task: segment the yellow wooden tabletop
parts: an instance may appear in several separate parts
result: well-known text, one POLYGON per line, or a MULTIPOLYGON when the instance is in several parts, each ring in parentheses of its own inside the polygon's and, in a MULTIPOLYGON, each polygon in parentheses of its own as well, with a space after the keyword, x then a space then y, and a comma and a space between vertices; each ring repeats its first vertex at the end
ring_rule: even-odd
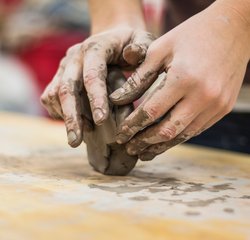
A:
POLYGON ((159 156, 153 161, 144 163, 140 162, 128 177, 116 177, 104 176, 93 171, 87 162, 85 146, 83 145, 77 149, 71 149, 66 143, 66 135, 63 125, 49 120, 6 113, 0 113, 0 240, 24 240, 31 239, 62 240, 66 239, 79 240, 142 239, 152 239, 156 240, 165 239, 194 239, 231 240, 250 239, 250 156, 246 155, 185 145, 179 146, 159 156))

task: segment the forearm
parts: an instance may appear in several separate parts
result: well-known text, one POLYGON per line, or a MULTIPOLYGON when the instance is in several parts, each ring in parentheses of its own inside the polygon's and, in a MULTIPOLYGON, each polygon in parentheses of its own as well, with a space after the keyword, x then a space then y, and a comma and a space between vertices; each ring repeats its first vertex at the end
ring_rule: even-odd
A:
POLYGON ((236 37, 237 41, 241 41, 241 45, 245 52, 249 61, 250 57, 250 44, 249 46, 250 38, 250 0, 217 0, 207 9, 211 16, 211 22, 208 24, 214 25, 218 27, 223 25, 223 31, 221 30, 216 34, 224 36, 224 39, 228 39, 229 36, 233 35, 236 37))
POLYGON ((217 2, 223 6, 225 6, 225 8, 229 10, 229 9, 236 14, 238 14, 239 18, 241 18, 241 20, 243 20, 250 30, 250 0, 217 0, 217 2))
POLYGON ((93 34, 118 26, 127 26, 140 29, 145 29, 145 25, 142 8, 142 4, 140 0, 108 0, 104 1, 98 0, 89 0, 89 10, 91 18, 91 33, 93 34))

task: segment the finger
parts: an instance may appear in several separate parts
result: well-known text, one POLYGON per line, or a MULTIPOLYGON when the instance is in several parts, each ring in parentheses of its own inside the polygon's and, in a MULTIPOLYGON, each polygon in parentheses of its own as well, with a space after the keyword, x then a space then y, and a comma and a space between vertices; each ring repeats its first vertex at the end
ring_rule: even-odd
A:
POLYGON ((60 63, 57 71, 55 75, 52 80, 46 88, 41 96, 40 100, 42 105, 45 107, 49 114, 52 118, 57 119, 63 118, 63 115, 61 107, 59 100, 58 94, 59 86, 59 82, 62 77, 67 61, 66 57, 62 59, 60 63))
POLYGON ((213 102, 196 118, 195 119, 182 133, 188 136, 190 136, 190 138, 198 135, 212 126, 221 119, 229 112, 231 111, 231 108, 225 107, 223 101, 222 102, 221 104, 220 102, 215 105, 213 102))
POLYGON ((145 60, 140 66, 127 80, 123 85, 123 86, 115 91, 109 96, 111 101, 115 104, 118 105, 123 105, 128 104, 136 100, 141 97, 157 78, 158 76, 158 71, 160 67, 161 66, 154 65, 154 66, 147 63, 151 60, 145 60))
POLYGON ((67 62, 70 57, 74 52, 79 51, 80 47, 81 44, 76 44, 68 49, 65 57, 61 60, 57 71, 52 80, 48 85, 44 91, 41 97, 41 102, 42 104, 46 109, 51 117, 55 119, 63 119, 63 115, 60 102, 58 95, 59 87, 61 78, 62 78, 67 62))
POLYGON ((190 139, 200 134, 220 119, 223 115, 222 113, 215 113, 215 117, 211 112, 218 112, 215 106, 209 106, 206 110, 195 119, 184 131, 179 134, 176 138, 166 142, 158 143, 160 144, 155 144, 147 148, 140 155, 140 159, 144 161, 151 160, 156 156, 168 150, 173 147, 190 139), (214 117, 211 117, 212 114, 214 117))
POLYGON ((153 82, 157 79, 158 75, 164 71, 164 66, 168 66, 171 60, 172 62, 171 44, 166 44, 166 42, 163 38, 159 38, 151 44, 147 51, 145 60, 128 79, 126 83, 122 87, 118 89, 110 95, 111 101, 117 105, 122 105, 133 102, 143 95, 147 89, 151 86, 153 82), (158 46, 164 41, 164 45, 166 45, 166 50, 165 48, 163 52, 158 46))
POLYGON ((129 64, 133 66, 137 66, 139 64, 144 60, 149 46, 153 41, 156 38, 151 33, 143 31, 135 31, 132 37, 131 43, 124 48, 123 53, 123 57, 125 61, 129 64))
POLYGON ((123 123, 120 127, 117 136, 117 143, 125 143, 130 139, 137 133, 153 123, 165 115, 169 110, 171 108, 183 97, 185 88, 181 87, 181 82, 169 73, 168 75, 165 74, 164 76, 154 88, 154 90, 147 96, 143 102, 123 123))
POLYGON ((127 149, 129 154, 136 155, 141 153, 144 149, 153 144, 164 142, 168 142, 175 138, 184 131, 184 134, 188 136, 189 132, 185 132, 184 130, 189 127, 190 123, 198 116, 203 109, 203 104, 199 103, 194 103, 193 98, 184 98, 179 102, 178 102, 174 108, 157 124, 145 130, 133 139, 127 144, 127 149), (195 109, 194 107, 195 104, 195 109))
POLYGON ((93 42, 88 44, 86 48, 85 46, 84 53, 84 68, 83 77, 84 83, 88 96, 89 100, 94 121, 99 126, 108 117, 109 111, 109 107, 108 103, 106 82, 107 74, 107 63, 108 63, 112 53, 110 46, 103 46, 98 43, 93 42))
POLYGON ((143 153, 139 154, 139 158, 143 161, 147 161, 151 160, 157 156, 158 155, 166 151, 172 147, 185 142, 185 141, 189 140, 189 137, 183 134, 181 134, 174 139, 173 139, 168 142, 164 142, 153 145, 147 148, 143 153))
POLYGON ((82 115, 83 111, 81 102, 82 84, 82 65, 81 52, 78 51, 71 55, 68 61, 63 75, 61 79, 58 93, 62 109, 63 114, 63 118, 65 123, 69 145, 73 147, 77 147, 82 141, 82 132, 83 124, 82 115))

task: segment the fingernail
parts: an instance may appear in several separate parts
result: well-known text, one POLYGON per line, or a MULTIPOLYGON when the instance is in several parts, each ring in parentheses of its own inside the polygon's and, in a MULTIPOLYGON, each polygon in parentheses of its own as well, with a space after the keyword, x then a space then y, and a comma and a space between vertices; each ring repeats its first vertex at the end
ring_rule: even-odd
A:
POLYGON ((126 93, 124 92, 126 91, 122 88, 120 88, 118 89, 111 94, 110 97, 111 99, 116 100, 120 99, 122 94, 126 93))
POLYGON ((104 114, 102 110, 100 109, 95 109, 93 115, 94 120, 96 124, 97 124, 101 123, 104 118, 104 114))
POLYGON ((77 137, 77 136, 74 131, 71 130, 68 134, 68 144, 70 145, 76 141, 77 137))
POLYGON ((121 133, 117 135, 116 140, 118 144, 120 144, 125 143, 128 139, 128 137, 124 134, 121 133))
POLYGON ((140 160, 144 161, 148 161, 152 160, 155 156, 155 154, 151 153, 147 152, 149 153, 145 153, 139 156, 140 160))
POLYGON ((136 155, 137 153, 137 151, 136 150, 132 148, 128 148, 127 151, 128 154, 131 155, 136 155))

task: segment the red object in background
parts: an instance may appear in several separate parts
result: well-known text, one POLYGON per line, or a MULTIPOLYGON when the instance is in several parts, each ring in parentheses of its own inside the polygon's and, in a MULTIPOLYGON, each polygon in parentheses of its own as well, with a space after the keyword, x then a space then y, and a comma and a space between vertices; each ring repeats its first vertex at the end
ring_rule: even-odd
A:
POLYGON ((7 16, 13 12, 17 10, 16 9, 23 3, 23 0, 0 0, 0 14, 4 15, 2 16, 7 16))
POLYGON ((8 4, 16 4, 22 1, 23 0, 1 0, 2 3, 7 5, 8 4))
POLYGON ((36 78, 39 89, 42 92, 53 77, 57 70, 60 60, 64 57, 65 53, 69 47, 84 40, 87 36, 87 34, 76 32, 66 32, 45 37, 38 42, 22 51, 19 55, 22 61, 28 65, 33 71, 36 78))

